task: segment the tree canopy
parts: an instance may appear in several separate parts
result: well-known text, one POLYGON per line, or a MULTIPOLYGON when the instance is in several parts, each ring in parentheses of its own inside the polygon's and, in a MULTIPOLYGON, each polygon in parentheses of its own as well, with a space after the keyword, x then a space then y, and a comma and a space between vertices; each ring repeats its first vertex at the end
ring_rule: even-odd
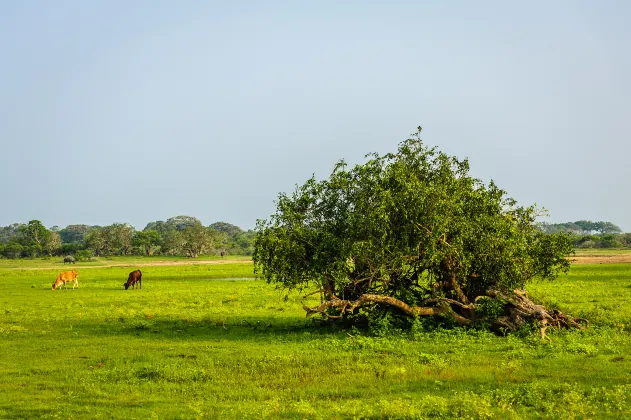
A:
MULTIPOLYGON (((269 219, 257 221, 253 256, 256 270, 269 282, 291 289, 313 289, 322 293, 323 299, 319 306, 305 309, 308 315, 318 313, 329 318, 374 314, 392 311, 405 315, 448 317, 465 326, 484 317, 489 299, 501 304, 492 321, 496 326, 514 329, 525 322, 526 316, 515 316, 517 309, 533 314, 535 306, 521 289, 532 279, 553 280, 559 272, 568 270, 572 246, 566 234, 543 234, 534 222, 541 211, 534 206, 521 207, 492 181, 487 185, 469 175, 469 163, 424 145, 418 133, 400 144, 397 152, 383 155, 369 154, 367 162, 350 168, 343 160, 339 162, 328 179, 317 181, 313 176, 290 195, 279 194, 276 212, 269 219)), ((550 316, 540 314, 533 317, 548 324, 550 316)))
POLYGON ((541 231, 548 233, 557 233, 562 232, 578 234, 588 234, 595 233, 603 235, 604 234, 618 234, 622 233, 622 229, 618 226, 611 222, 601 221, 594 222, 586 220, 580 220, 580 221, 560 223, 551 224, 549 223, 540 223, 538 226, 541 231))
POLYGON ((6 227, 0 227, 0 257, 11 258, 33 258, 45 255, 76 255, 79 260, 93 256, 126 255, 136 254, 149 256, 158 254, 184 256, 195 258, 203 254, 217 254, 221 252, 239 255, 251 255, 254 232, 243 230, 237 226, 224 222, 218 222, 206 227, 195 217, 187 216, 176 216, 163 221, 150 222, 144 230, 138 231, 128 223, 116 223, 106 226, 92 226, 79 224, 69 225, 62 229, 55 226, 48 230, 39 220, 33 220, 26 224, 17 223, 6 227))

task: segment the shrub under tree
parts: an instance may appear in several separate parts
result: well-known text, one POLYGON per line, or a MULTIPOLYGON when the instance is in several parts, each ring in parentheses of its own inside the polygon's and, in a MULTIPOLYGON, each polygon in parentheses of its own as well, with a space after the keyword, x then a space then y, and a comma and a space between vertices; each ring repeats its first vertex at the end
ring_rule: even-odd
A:
POLYGON ((327 318, 359 319, 364 316, 374 317, 389 313, 399 316, 447 318, 461 325, 484 323, 497 330, 514 330, 526 324, 539 324, 543 336, 546 326, 581 327, 584 321, 532 303, 524 289, 528 281, 535 279, 550 280, 569 269, 572 244, 566 234, 544 234, 537 229, 536 218, 541 212, 535 206, 521 207, 492 181, 487 185, 469 175, 469 163, 423 145, 419 132, 400 144, 397 153, 367 155, 367 162, 348 169, 344 161, 339 162, 328 179, 319 181, 312 177, 290 195, 279 194, 276 212, 269 219, 257 221, 254 255, 255 268, 267 281, 288 289, 308 290, 321 295, 321 303, 313 307, 303 306, 309 316, 317 313, 327 318))

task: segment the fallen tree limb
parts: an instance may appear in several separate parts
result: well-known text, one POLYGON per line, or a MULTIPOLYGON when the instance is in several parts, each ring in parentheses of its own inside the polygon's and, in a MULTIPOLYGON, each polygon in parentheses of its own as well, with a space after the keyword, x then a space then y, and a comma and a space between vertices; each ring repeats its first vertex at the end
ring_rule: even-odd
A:
POLYGON ((426 300, 422 303, 429 306, 412 306, 399 299, 388 296, 373 294, 363 294, 354 300, 340 299, 333 295, 326 301, 315 307, 310 307, 303 305, 307 318, 317 313, 326 318, 338 319, 355 312, 357 309, 374 305, 388 305, 396 308, 408 316, 413 317, 417 316, 450 317, 454 319, 457 324, 463 326, 472 324, 476 319, 476 306, 480 305, 479 301, 484 297, 499 300, 504 306, 502 313, 495 319, 489 320, 497 330, 515 331, 527 324, 535 324, 539 326, 542 339, 547 338, 546 331, 548 327, 584 329, 588 325, 588 321, 582 318, 575 318, 567 315, 557 310, 549 310, 542 306, 534 303, 528 296, 525 290, 515 289, 511 294, 497 290, 489 290, 486 295, 477 297, 473 303, 464 303, 448 298, 434 298, 426 300))
POLYGON ((309 317, 315 314, 319 314, 327 318, 341 318, 346 313, 351 313, 356 309, 372 304, 385 304, 395 307, 399 309, 409 316, 453 316, 456 322, 460 325, 469 325, 471 320, 452 311, 449 307, 439 306, 427 307, 411 306, 400 300, 392 297, 372 294, 364 294, 354 301, 335 298, 325 302, 315 307, 310 307, 302 305, 306 312, 306 316, 309 317), (326 311, 331 308, 337 309, 341 315, 331 315, 326 311))

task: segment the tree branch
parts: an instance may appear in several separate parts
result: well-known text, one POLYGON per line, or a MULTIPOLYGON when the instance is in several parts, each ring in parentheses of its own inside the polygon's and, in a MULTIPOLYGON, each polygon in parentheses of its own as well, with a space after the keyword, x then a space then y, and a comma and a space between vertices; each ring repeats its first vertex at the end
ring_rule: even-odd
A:
POLYGON ((460 325, 469 325, 472 321, 454 312, 449 308, 441 307, 427 307, 411 306, 400 300, 392 297, 372 294, 364 294, 354 301, 335 298, 314 307, 309 307, 303 304, 303 308, 306 312, 306 316, 309 317, 315 314, 319 314, 327 318, 340 318, 346 313, 351 313, 356 309, 372 304, 386 304, 398 308, 409 316, 453 316, 456 322, 460 325), (329 308, 334 308, 340 310, 340 315, 331 315, 326 312, 329 308))

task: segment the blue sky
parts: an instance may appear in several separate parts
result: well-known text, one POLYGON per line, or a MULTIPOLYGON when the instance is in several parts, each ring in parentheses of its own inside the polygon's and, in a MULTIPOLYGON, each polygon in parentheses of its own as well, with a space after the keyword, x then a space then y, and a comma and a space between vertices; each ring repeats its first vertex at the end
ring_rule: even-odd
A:
POLYGON ((288 192, 311 176, 326 178, 339 158, 355 164, 363 161, 365 153, 396 151, 397 144, 422 124, 424 141, 460 158, 469 158, 473 174, 486 182, 492 179, 523 205, 537 204, 550 210, 549 223, 585 219, 610 221, 631 232, 631 145, 626 124, 631 120, 631 25, 631 3, 623 1, 441 2, 395 1, 302 2, 294 1, 70 1, 0 1, 0 186, 3 198, 0 207, 0 226, 37 219, 47 226, 81 223, 105 225, 125 221, 141 229, 149 222, 179 215, 196 216, 206 225, 221 220, 249 228, 272 213, 278 192, 288 192))

